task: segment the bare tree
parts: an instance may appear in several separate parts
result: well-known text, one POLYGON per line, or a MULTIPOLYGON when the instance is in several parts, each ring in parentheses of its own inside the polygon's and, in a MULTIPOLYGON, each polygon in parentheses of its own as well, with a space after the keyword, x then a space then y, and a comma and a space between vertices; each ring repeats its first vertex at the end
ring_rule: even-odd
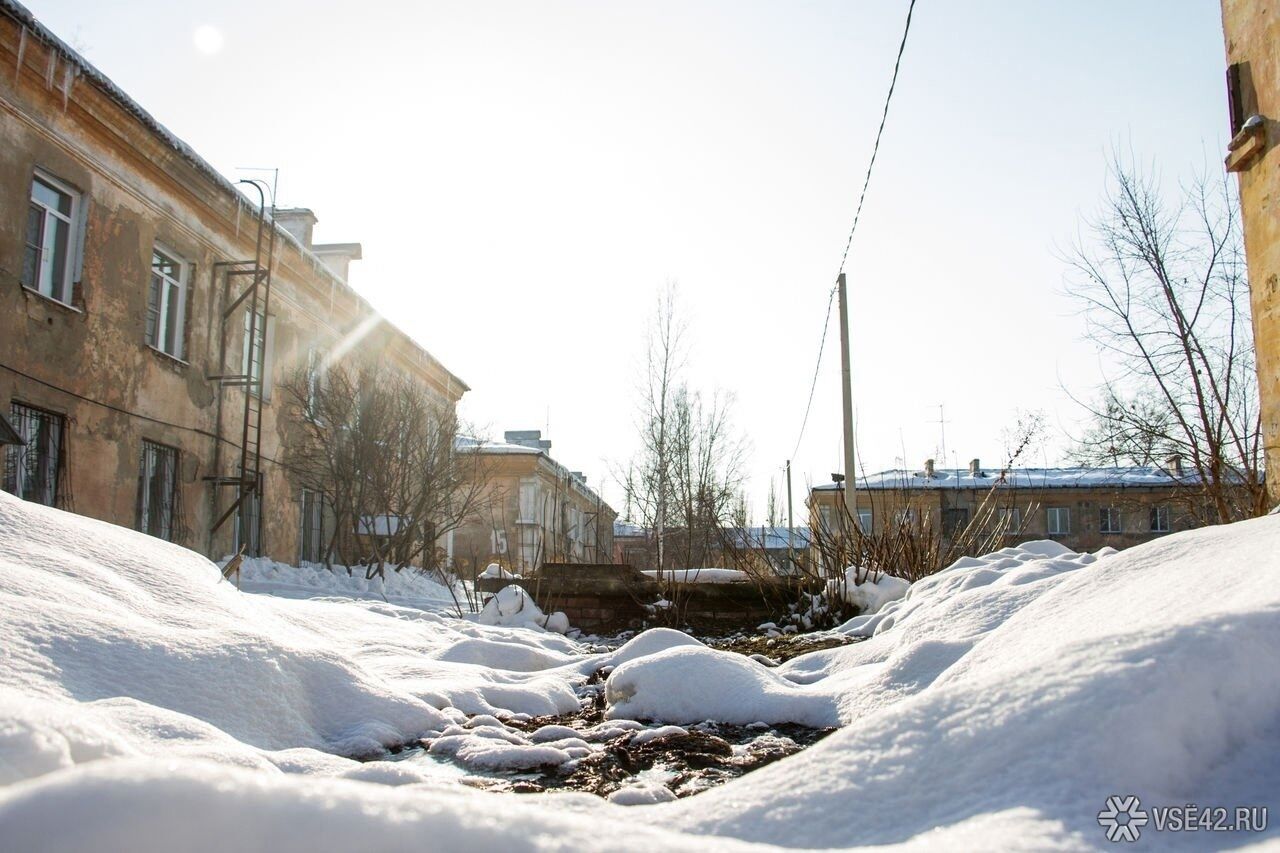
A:
POLYGON ((1089 336, 1115 365, 1104 378, 1095 403, 1088 405, 1092 423, 1082 437, 1076 455, 1081 462, 1148 465, 1173 457, 1188 461, 1212 521, 1228 522, 1265 513, 1268 503, 1263 475, 1260 416, 1248 300, 1248 289, 1236 199, 1227 177, 1201 178, 1183 188, 1174 202, 1161 195, 1154 179, 1114 158, 1102 213, 1089 223, 1090 239, 1069 252, 1068 292, 1080 303, 1089 336))
POLYGON ((630 518, 648 531, 656 551, 655 565, 660 577, 669 564, 678 563, 681 568, 700 568, 721 550, 725 527, 733 521, 743 478, 744 444, 731 425, 732 397, 719 391, 708 396, 690 388, 681 375, 684 364, 684 324, 677 317, 674 289, 669 287, 661 297, 650 328, 645 377, 641 387, 640 450, 622 478, 630 518))
POLYGON ((669 283, 659 300, 648 331, 645 372, 641 385, 639 430, 642 447, 622 478, 628 507, 635 521, 651 533, 656 555, 656 567, 660 576, 665 564, 666 538, 672 494, 672 427, 679 376, 684 364, 684 324, 677 316, 675 285, 669 283))
POLYGON ((365 564, 367 578, 384 576, 387 565, 398 571, 412 565, 428 570, 445 569, 440 541, 480 511, 491 492, 485 461, 463 440, 453 405, 426 393, 409 377, 378 362, 330 365, 321 377, 301 369, 283 383, 284 395, 295 411, 294 426, 301 434, 288 443, 284 462, 297 484, 322 496, 334 520, 331 537, 324 550, 327 563, 365 564))

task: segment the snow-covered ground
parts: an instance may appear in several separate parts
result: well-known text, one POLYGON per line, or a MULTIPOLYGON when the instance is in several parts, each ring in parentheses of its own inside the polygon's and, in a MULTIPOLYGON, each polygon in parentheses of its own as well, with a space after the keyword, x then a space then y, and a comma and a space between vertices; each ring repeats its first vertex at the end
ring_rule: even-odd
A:
MULTIPOLYGON (((339 600, 240 593, 202 556, 134 532, 0 495, 0 850, 320 850, 747 849, 749 842, 795 847, 898 845, 915 848, 1092 848, 1108 844, 1096 818, 1109 795, 1138 795, 1144 805, 1280 806, 1280 516, 1178 534, 1119 554, 1077 555, 1042 542, 967 561, 911 587, 906 596, 842 627, 866 642, 808 654, 774 668, 703 645, 675 631, 647 631, 616 651, 595 654, 557 633, 456 619, 374 598, 339 600), (514 731, 512 719, 577 710, 576 687, 607 666, 608 726, 623 733, 641 716, 672 724, 706 719, 841 724, 842 730, 798 754, 694 797, 668 802, 660 790, 633 790, 607 801, 580 794, 497 795, 460 786, 454 764, 352 760, 423 736, 474 768, 533 751, 567 765, 595 744, 576 730, 514 731)), ((1138 847, 1236 847, 1258 837, 1159 833, 1148 823, 1138 847)))
POLYGON ((366 579, 364 567, 352 567, 350 574, 343 566, 331 570, 321 565, 307 564, 293 566, 263 558, 245 558, 241 565, 239 584, 243 591, 293 598, 319 598, 324 597, 373 599, 437 612, 456 613, 460 604, 465 609, 467 601, 465 591, 456 585, 452 590, 439 579, 411 568, 396 572, 388 570, 385 578, 366 579))

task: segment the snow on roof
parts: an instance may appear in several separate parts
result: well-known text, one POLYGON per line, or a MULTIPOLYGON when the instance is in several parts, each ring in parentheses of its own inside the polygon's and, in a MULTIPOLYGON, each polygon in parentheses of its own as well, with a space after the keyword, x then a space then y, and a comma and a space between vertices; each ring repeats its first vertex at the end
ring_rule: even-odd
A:
MULTIPOLYGON (((741 547, 758 549, 762 547, 766 550, 786 550, 792 541, 788 534, 788 528, 784 526, 754 526, 752 527, 731 529, 725 532, 733 542, 741 547)), ((795 549, 808 548, 810 540, 810 529, 806 527, 793 527, 793 542, 795 549)))
MULTIPOLYGON (((64 56, 69 64, 60 76, 58 84, 65 98, 69 95, 76 79, 82 76, 89 80, 191 165, 225 191, 253 215, 257 214, 257 206, 227 178, 185 142, 158 120, 105 74, 40 22, 31 11, 15 0, 0 0, 0 9, 16 20, 25 30, 64 56)), ((312 268, 318 273, 329 277, 348 290, 368 306, 368 302, 346 280, 325 264, 321 258, 293 234, 273 221, 277 236, 293 244, 300 254, 311 261, 312 268)), ((406 339, 431 363, 445 373, 465 391, 471 389, 462 379, 451 372, 423 346, 384 316, 379 315, 382 321, 406 339)))
MULTIPOLYGON (((1025 468, 1006 470, 987 470, 974 477, 968 469, 936 469, 931 477, 926 477, 923 471, 895 469, 867 475, 859 479, 857 489, 864 490, 935 489, 988 489, 995 485, 1028 489, 1051 488, 1141 488, 1198 485, 1201 479, 1193 471, 1179 475, 1160 467, 1067 467, 1063 468, 1025 468)), ((833 482, 812 487, 814 491, 833 491, 843 487, 833 482)))
POLYGON ((455 448, 460 451, 476 452, 487 455, 519 455, 540 456, 555 469, 558 475, 567 479, 592 499, 608 507, 602 496, 589 486, 579 474, 570 470, 555 459, 544 449, 499 441, 490 441, 470 436, 458 436, 455 440, 455 448))
POLYGON ((629 522, 615 520, 614 525, 614 537, 642 537, 646 535, 646 530, 643 526, 629 522))

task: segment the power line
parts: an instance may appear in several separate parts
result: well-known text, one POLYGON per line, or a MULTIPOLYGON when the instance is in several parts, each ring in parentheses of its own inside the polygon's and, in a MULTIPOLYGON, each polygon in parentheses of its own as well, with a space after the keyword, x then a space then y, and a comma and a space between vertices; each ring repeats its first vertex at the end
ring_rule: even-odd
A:
MULTIPOLYGON (((880 121, 854 217, 837 273, 837 279, 844 269, 866 196, 899 73, 902 58, 910 29, 915 0, 910 0, 903 33, 896 56, 890 83, 880 121)), ((836 289, 833 285, 829 295, 817 359, 800 431, 791 458, 796 458, 809 419, 821 365, 836 289)))
POLYGON ((802 423, 795 447, 790 458, 795 458, 801 444, 810 414, 820 370, 823 355, 825 348, 825 342, 830 323, 830 318, 836 291, 834 286, 829 295, 817 359, 802 423))
POLYGON ((910 29, 915 0, 910 0, 902 37, 898 50, 888 91, 861 192, 853 221, 837 273, 843 272, 864 203, 872 173, 899 73, 902 58, 910 29))

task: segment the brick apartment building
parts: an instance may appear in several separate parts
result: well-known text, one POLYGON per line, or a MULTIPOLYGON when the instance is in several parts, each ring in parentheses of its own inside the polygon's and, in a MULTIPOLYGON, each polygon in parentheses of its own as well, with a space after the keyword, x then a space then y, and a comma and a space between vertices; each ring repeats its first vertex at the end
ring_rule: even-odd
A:
POLYGON ((550 456, 551 443, 537 430, 507 431, 502 442, 470 443, 469 452, 482 454, 487 487, 492 491, 492 499, 483 501, 484 512, 454 532, 453 561, 461 574, 483 570, 492 561, 522 573, 538 568, 544 563, 607 563, 612 560, 615 511, 590 487, 581 472, 571 471, 550 456))
POLYGON ((395 367, 420 383, 423 392, 454 406, 468 387, 425 350, 379 315, 346 283, 347 263, 361 256, 359 244, 313 244, 314 215, 305 210, 273 211, 250 199, 18 5, 0 0, 0 260, 0 409, 25 444, 6 446, 2 488, 33 500, 141 530, 216 557, 240 547, 287 562, 317 558, 323 514, 315 497, 294 488, 279 462, 290 425, 278 385, 287 377, 354 350, 395 367))
MULTIPOLYGON (((1197 477, 1172 458, 1168 467, 1086 468, 1021 468, 1004 471, 987 471, 975 458, 967 469, 937 469, 930 459, 920 471, 897 469, 864 476, 858 480, 856 499, 860 529, 876 535, 905 525, 940 535, 945 544, 977 518, 984 504, 991 511, 982 517, 991 529, 1011 531, 1006 544, 1033 539, 1054 539, 1077 551, 1093 551, 1105 546, 1125 548, 1177 531, 1203 525, 1207 509, 1197 477)), ((814 486, 810 495, 811 522, 818 530, 837 531, 842 521, 843 482, 814 486)))

